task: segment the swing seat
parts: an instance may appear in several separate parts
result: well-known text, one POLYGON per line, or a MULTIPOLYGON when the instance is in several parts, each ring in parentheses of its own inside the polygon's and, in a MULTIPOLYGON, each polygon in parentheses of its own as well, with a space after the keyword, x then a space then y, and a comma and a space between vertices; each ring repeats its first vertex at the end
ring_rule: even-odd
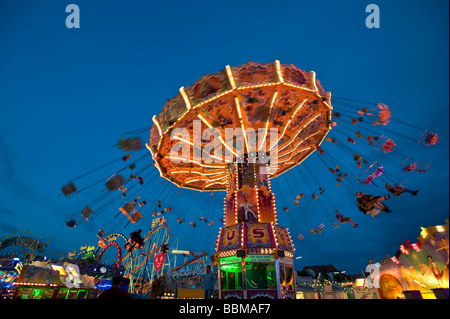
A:
POLYGON ((429 133, 425 139, 425 142, 429 145, 435 145, 437 143, 438 139, 438 138, 437 134, 433 133, 429 133))
POLYGON ((342 224, 338 221, 335 221, 332 225, 333 228, 339 228, 341 225, 342 224))
POLYGON ((407 172, 412 172, 416 169, 417 165, 416 163, 412 163, 410 164, 409 164, 403 167, 403 170, 407 172))
POLYGON ((391 116, 391 112, 388 106, 382 103, 378 103, 377 105, 378 109, 376 108, 372 109, 370 113, 376 114, 378 118, 377 119, 377 120, 371 123, 374 125, 386 125, 390 122, 391 116))
POLYGON ((106 183, 106 187, 111 191, 116 189, 123 185, 125 181, 123 177, 120 175, 116 175, 108 181, 106 183))
POLYGON ((104 239, 103 238, 105 235, 106 234, 105 231, 100 229, 98 233, 97 232, 97 237, 99 237, 100 239, 104 239))
POLYGON ((142 147, 142 141, 141 139, 136 137, 131 137, 133 138, 126 138, 120 139, 118 143, 121 149, 125 151, 133 151, 140 150, 142 147))
POLYGON ((423 144, 429 146, 435 145, 438 141, 438 136, 437 134, 427 130, 425 130, 421 136, 418 142, 421 144, 423 144))
POLYGON ((65 222, 69 229, 73 228, 77 226, 77 222, 73 219, 70 220, 65 222))
POLYGON ((424 173, 430 168, 430 164, 422 162, 418 163, 416 171, 416 172, 420 173, 424 173))
POLYGON ((129 220, 133 223, 135 223, 141 219, 142 219, 143 216, 142 215, 139 211, 135 210, 133 210, 131 214, 128 216, 127 216, 129 220))
POLYGON ((123 206, 118 209, 122 212, 122 213, 126 215, 133 211, 133 210, 135 206, 135 205, 129 202, 128 202, 123 206))
POLYGON ((372 183, 374 179, 374 176, 373 175, 369 175, 365 180, 364 178, 363 184, 368 185, 372 183))
POLYGON ((82 216, 87 220, 88 220, 88 218, 93 212, 93 211, 90 207, 86 206, 83 210, 82 212, 82 216))
POLYGON ((382 145, 382 150, 387 153, 393 151, 396 145, 394 141, 390 139, 387 139, 382 145))
POLYGON ((131 221, 129 222, 135 223, 141 219, 143 217, 141 213, 135 209, 135 205, 132 203, 128 202, 123 206, 118 209, 131 221))
POLYGON ((409 172, 413 172, 417 167, 417 161, 410 157, 406 158, 400 165, 401 166, 403 171, 409 172))
POLYGON ((312 228, 309 232, 312 234, 318 234, 322 232, 325 226, 323 223, 322 224, 315 228, 312 228))
POLYGON ((401 179, 396 182, 395 182, 393 186, 394 188, 395 189, 401 192, 402 191, 405 189, 407 185, 407 181, 401 179))
POLYGON ((368 185, 372 183, 376 177, 377 177, 381 176, 384 172, 383 167, 380 163, 376 162, 373 162, 364 172, 357 177, 358 180, 363 184, 368 185), (372 167, 376 166, 375 165, 379 166, 373 171, 371 171, 372 167), (363 179, 360 177, 366 174, 366 173, 370 173, 363 179))
POLYGON ((374 173, 373 172, 374 177, 378 177, 382 175, 384 171, 383 172, 383 167, 381 166, 377 168, 374 173))
POLYGON ((73 193, 77 190, 75 185, 73 183, 70 183, 66 184, 66 185, 62 187, 62 192, 63 192, 65 196, 67 196, 73 193))

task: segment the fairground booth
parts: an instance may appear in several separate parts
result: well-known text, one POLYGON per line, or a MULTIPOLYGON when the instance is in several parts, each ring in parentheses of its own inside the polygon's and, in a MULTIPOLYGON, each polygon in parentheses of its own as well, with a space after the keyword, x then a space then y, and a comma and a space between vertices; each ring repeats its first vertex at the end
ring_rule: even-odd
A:
POLYGON ((371 276, 375 276, 379 280, 378 297, 384 299, 449 299, 449 225, 447 219, 446 224, 426 227, 421 228, 420 235, 415 242, 408 239, 399 244, 399 248, 395 255, 379 262, 377 267, 371 276))
POLYGON ((80 274, 78 266, 70 263, 56 264, 50 262, 48 263, 36 263, 24 265, 17 280, 14 284, 16 287, 14 294, 13 299, 85 299, 89 298, 89 294, 94 291, 94 277, 86 276, 80 274))

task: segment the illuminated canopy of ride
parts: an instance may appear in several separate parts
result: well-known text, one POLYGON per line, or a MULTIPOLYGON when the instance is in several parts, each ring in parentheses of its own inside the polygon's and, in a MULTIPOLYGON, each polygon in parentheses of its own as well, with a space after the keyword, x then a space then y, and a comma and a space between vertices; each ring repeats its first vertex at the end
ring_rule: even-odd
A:
POLYGON ((218 191, 227 189, 229 164, 244 154, 266 153, 272 161, 276 156, 277 168, 269 173, 273 178, 299 164, 318 148, 331 127, 331 116, 332 108, 330 102, 331 94, 323 89, 313 72, 306 72, 292 65, 283 65, 276 61, 272 63, 249 63, 236 67, 227 66, 223 71, 203 76, 191 86, 180 88, 178 94, 167 102, 161 113, 153 117, 154 124, 151 129, 151 139, 146 145, 151 152, 161 175, 179 187, 205 191, 218 191), (190 154, 177 157, 172 150, 187 146, 190 150, 190 154), (205 156, 205 147, 211 150, 212 146, 220 146, 222 154, 210 152, 205 156), (214 129, 215 134, 212 139, 202 133, 209 128, 214 129), (235 130, 235 137, 227 140, 226 129, 235 130), (175 134, 177 128, 186 129, 189 135, 175 134), (256 135, 253 140, 248 133, 252 129, 256 135), (241 138, 243 148, 239 148, 236 140, 241 138), (276 132, 276 138, 269 132, 276 132), (201 156, 195 157, 197 150, 201 156))

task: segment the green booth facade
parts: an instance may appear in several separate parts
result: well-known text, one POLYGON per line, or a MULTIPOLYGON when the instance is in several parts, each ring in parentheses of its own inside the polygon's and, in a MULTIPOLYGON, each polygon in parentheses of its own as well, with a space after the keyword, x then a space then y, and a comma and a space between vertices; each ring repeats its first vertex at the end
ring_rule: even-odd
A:
POLYGON ((219 299, 257 299, 261 298, 276 299, 295 299, 295 283, 293 253, 294 253, 288 230, 270 223, 258 223, 250 224, 242 223, 237 225, 223 228, 219 235, 217 248, 221 249, 212 257, 213 263, 217 266, 219 281, 219 299), (237 249, 223 250, 224 246, 230 242, 231 234, 237 234, 236 227, 243 236, 242 240, 236 240, 241 244, 237 249), (248 235, 248 231, 258 234, 261 239, 257 241, 254 236, 248 235), (284 247, 282 243, 288 243, 284 247))

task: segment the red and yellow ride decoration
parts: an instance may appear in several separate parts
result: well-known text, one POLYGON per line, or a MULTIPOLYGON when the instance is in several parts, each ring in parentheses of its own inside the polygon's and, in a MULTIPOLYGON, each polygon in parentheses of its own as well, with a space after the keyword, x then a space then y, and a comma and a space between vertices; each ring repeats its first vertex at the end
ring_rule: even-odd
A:
POLYGON ((446 224, 421 228, 421 232, 416 242, 407 240, 399 244, 399 248, 395 255, 380 262, 379 273, 379 294, 381 299, 395 299, 399 298, 418 299, 425 299, 448 298, 449 280, 449 225, 447 219, 446 224))
POLYGON ((331 94, 323 89, 313 71, 307 73, 293 65, 283 65, 276 61, 272 63, 249 63, 235 67, 226 66, 223 71, 203 76, 191 86, 180 88, 178 94, 167 102, 161 113, 153 117, 150 141, 145 145, 150 151, 160 175, 179 187, 202 191, 227 191, 224 201, 224 223, 216 242, 216 252, 211 259, 219 267, 220 285, 220 298, 295 298, 293 275, 293 255, 295 251, 289 231, 278 225, 275 197, 271 189, 270 179, 277 176, 298 165, 317 150, 331 128, 331 94), (236 132, 230 139, 226 130, 236 132), (214 132, 213 136, 204 134, 208 129, 214 132), (249 130, 258 133, 251 136, 249 130), (266 279, 260 282, 261 275, 266 279), (212 145, 215 152, 211 155, 212 145))

